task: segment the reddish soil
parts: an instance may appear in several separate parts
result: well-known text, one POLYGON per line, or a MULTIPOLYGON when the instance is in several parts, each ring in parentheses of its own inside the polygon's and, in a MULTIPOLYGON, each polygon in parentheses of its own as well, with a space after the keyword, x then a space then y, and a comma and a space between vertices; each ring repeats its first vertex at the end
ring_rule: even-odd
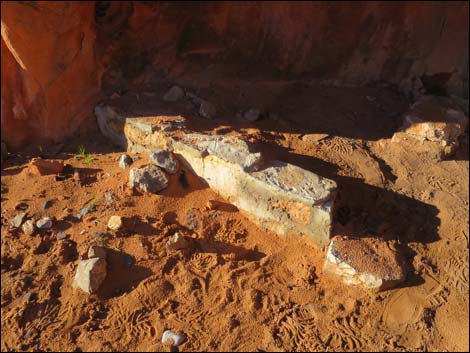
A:
MULTIPOLYGON (((468 131, 461 140, 461 147, 451 159, 438 161, 433 155, 418 153, 391 142, 391 136, 400 124, 398 116, 409 103, 391 90, 375 87, 353 88, 332 88, 299 83, 220 81, 211 87, 201 88, 197 93, 220 107, 220 117, 210 123, 182 110, 178 113, 210 132, 234 134, 252 140, 269 158, 283 160, 337 181, 339 192, 333 235, 374 236, 397 241, 400 250, 414 268, 400 288, 378 293, 346 285, 321 273, 326 249, 317 249, 304 239, 281 237, 259 229, 240 212, 230 207, 205 208, 210 199, 225 202, 187 170, 187 189, 178 180, 178 174, 170 177, 170 186, 158 195, 131 193, 126 189, 128 170, 119 169, 117 159, 123 151, 112 146, 92 127, 66 142, 59 153, 53 152, 57 145, 33 146, 12 155, 2 166, 1 290, 2 330, 1 350, 130 351, 169 350, 160 343, 165 329, 184 332, 189 340, 178 348, 182 351, 297 351, 314 350, 435 351, 468 350, 469 308, 468 285, 468 131), (71 287, 78 259, 95 243, 109 248, 108 276, 97 294, 89 295, 71 287), (53 175, 29 175, 26 167, 29 161, 38 156, 61 159, 80 171, 80 184, 72 177, 58 182, 53 175), (53 229, 29 236, 11 226, 9 220, 25 208, 29 217, 55 216, 53 229), (177 231, 195 240, 190 251, 170 251, 165 248, 166 239, 177 231), (269 113, 258 123, 246 123, 235 117, 236 111, 262 104, 269 113), (117 233, 107 230, 106 224, 111 215, 123 216, 125 228, 117 233), (93 199, 97 202, 96 210, 77 220, 74 216, 93 199), (79 144, 95 158, 88 164, 76 158, 79 144), (107 207, 104 194, 111 190, 116 198, 113 206, 107 207), (67 233, 67 240, 56 240, 58 231, 67 233), (42 209, 45 200, 52 200, 50 208, 42 209)), ((130 89, 127 108, 142 105, 130 89)), ((148 157, 143 153, 133 167, 145 164, 148 157)), ((166 88, 153 88, 157 101, 166 88)))

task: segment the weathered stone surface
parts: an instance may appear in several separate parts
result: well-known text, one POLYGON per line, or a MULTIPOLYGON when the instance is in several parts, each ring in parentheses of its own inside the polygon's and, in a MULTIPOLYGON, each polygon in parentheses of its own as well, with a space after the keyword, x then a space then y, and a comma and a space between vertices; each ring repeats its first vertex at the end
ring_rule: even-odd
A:
POLYGON ((36 222, 36 226, 40 229, 48 229, 52 227, 52 220, 48 217, 44 217, 42 218, 36 222))
POLYGON ((20 227, 26 214, 26 213, 24 212, 20 213, 12 218, 10 222, 13 227, 18 228, 20 227))
POLYGON ((180 143, 177 141, 173 143, 175 150, 181 149, 184 150, 193 149, 193 152, 187 151, 204 158, 207 155, 213 155, 227 162, 239 165, 246 171, 254 171, 259 169, 262 165, 264 160, 261 153, 251 153, 249 144, 238 138, 231 136, 217 136, 197 134, 185 134, 180 143))
MULTIPOLYGON (((167 149, 173 151, 188 168, 206 182, 213 190, 243 211, 260 226, 280 234, 288 234, 305 235, 320 247, 328 245, 332 219, 333 207, 336 190, 335 182, 321 177, 292 165, 278 161, 263 164, 263 156, 255 151, 252 146, 240 139, 233 136, 213 136, 189 133, 185 134, 179 131, 161 131, 158 127, 159 121, 147 128, 134 124, 126 124, 124 131, 112 130, 121 136, 116 141, 124 140, 126 146, 139 146, 142 150, 167 149)), ((109 119, 105 116, 99 117, 106 126, 105 130, 113 127, 117 115, 113 113, 109 119)), ((136 178, 131 169, 130 186, 137 185, 136 178)), ((144 174, 140 171, 139 178, 144 174)), ((143 184, 150 185, 150 181, 143 184)))
POLYGON ((200 105, 199 110, 199 114, 203 117, 208 118, 206 119, 211 119, 215 118, 217 111, 215 105, 207 101, 203 100, 200 105))
POLYGON ((173 174, 177 172, 178 168, 178 163, 177 161, 172 154, 172 153, 166 150, 154 150, 153 152, 149 154, 149 157, 152 162, 153 163, 158 166, 162 168, 168 173, 173 174))
POLYGON ((105 248, 98 246, 94 245, 90 247, 88 253, 88 258, 95 258, 95 257, 106 260, 107 254, 107 253, 105 248))
POLYGON ((392 244, 376 238, 353 238, 342 236, 337 236, 332 239, 329 245, 323 269, 324 273, 329 273, 339 276, 343 282, 349 285, 361 285, 367 288, 379 290, 389 289, 404 281, 406 276, 405 260, 396 250, 391 248, 392 244))
POLYGON ((98 125, 103 135, 110 139, 114 144, 120 147, 125 148, 130 152, 137 153, 148 152, 152 149, 158 148, 163 149, 168 148, 168 139, 166 134, 185 128, 186 120, 183 116, 156 116, 143 118, 134 116, 114 107, 107 105, 99 105, 95 107, 95 113, 98 125))
POLYGON ((123 169, 125 169, 130 166, 133 162, 132 158, 128 155, 126 154, 122 154, 119 160, 119 167, 123 169))
POLYGON ((122 220, 120 216, 112 215, 110 218, 107 225, 109 229, 114 230, 119 230, 122 226, 122 220))
POLYGON ((432 141, 441 143, 444 146, 458 143, 458 138, 464 131, 468 124, 468 119, 462 109, 450 99, 445 97, 429 96, 424 96, 411 106, 409 110, 404 114, 404 118, 402 130, 406 133, 419 139, 432 141))
POLYGON ((2 138, 14 148, 23 143, 32 143, 38 140, 63 138, 74 133, 80 124, 88 117, 100 88, 100 80, 101 72, 95 50, 96 29, 95 25, 94 6, 92 2, 65 3, 57 2, 32 3, 10 2, 1 2, 2 64, 2 118, 1 122, 2 138))
POLYGON ((95 293, 99 288, 106 277, 107 273, 106 260, 98 257, 94 257, 86 260, 81 260, 78 265, 74 279, 73 286, 81 289, 85 292, 89 294, 95 293))
POLYGON ((153 165, 149 165, 141 168, 135 168, 130 170, 129 179, 129 188, 136 188, 141 190, 144 192, 157 193, 164 189, 168 186, 168 179, 164 172, 157 166, 153 165))
POLYGON ((28 169, 30 173, 37 175, 44 175, 55 174, 59 173, 63 170, 64 166, 64 160, 54 160, 37 158, 33 158, 30 163, 28 169))
POLYGON ((184 91, 178 86, 174 86, 163 96, 163 100, 169 102, 175 102, 179 100, 184 97, 184 91))

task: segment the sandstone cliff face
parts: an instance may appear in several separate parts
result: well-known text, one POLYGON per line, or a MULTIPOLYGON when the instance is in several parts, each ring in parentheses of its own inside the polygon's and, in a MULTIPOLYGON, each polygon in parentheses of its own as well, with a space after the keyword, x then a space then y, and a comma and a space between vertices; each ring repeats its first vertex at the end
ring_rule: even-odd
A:
POLYGON ((18 144, 28 138, 39 137, 58 139, 72 133, 87 114, 92 112, 93 99, 98 96, 103 63, 122 69, 125 79, 136 77, 148 64, 174 73, 193 62, 203 63, 202 68, 215 62, 230 75, 252 75, 262 73, 271 77, 286 78, 305 76, 349 83, 362 84, 377 81, 386 81, 396 84, 405 92, 417 92, 423 86, 429 93, 454 94, 468 99, 468 46, 469 2, 437 2, 429 3, 407 2, 393 3, 379 2, 329 3, 261 2, 201 2, 185 4, 170 2, 74 2, 67 3, 45 2, 2 2, 2 138, 10 144, 18 144))
POLYGON ((2 2, 1 8, 2 58, 2 137, 11 145, 15 146, 32 139, 40 138, 56 140, 72 134, 83 119, 90 114, 93 100, 99 92, 98 67, 94 47, 95 42, 93 2, 2 2))

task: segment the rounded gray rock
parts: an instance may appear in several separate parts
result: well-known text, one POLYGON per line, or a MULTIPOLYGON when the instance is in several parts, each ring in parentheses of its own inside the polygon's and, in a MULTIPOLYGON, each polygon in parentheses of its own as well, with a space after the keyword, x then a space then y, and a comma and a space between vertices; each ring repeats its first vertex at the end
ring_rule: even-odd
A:
POLYGON ((44 217, 42 218, 36 222, 36 226, 40 229, 48 229, 52 227, 52 220, 48 217, 44 217))

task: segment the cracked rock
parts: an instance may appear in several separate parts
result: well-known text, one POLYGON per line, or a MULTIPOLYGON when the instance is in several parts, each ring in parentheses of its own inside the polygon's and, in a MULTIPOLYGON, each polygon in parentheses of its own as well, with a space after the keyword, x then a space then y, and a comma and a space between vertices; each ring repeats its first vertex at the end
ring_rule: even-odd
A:
POLYGON ((343 282, 349 285, 361 285, 370 289, 380 290, 389 289, 394 287, 405 280, 406 274, 404 257, 393 247, 393 244, 380 239, 370 237, 366 238, 355 238, 343 236, 336 236, 331 241, 327 253, 323 269, 323 273, 329 273, 340 277, 343 282))

